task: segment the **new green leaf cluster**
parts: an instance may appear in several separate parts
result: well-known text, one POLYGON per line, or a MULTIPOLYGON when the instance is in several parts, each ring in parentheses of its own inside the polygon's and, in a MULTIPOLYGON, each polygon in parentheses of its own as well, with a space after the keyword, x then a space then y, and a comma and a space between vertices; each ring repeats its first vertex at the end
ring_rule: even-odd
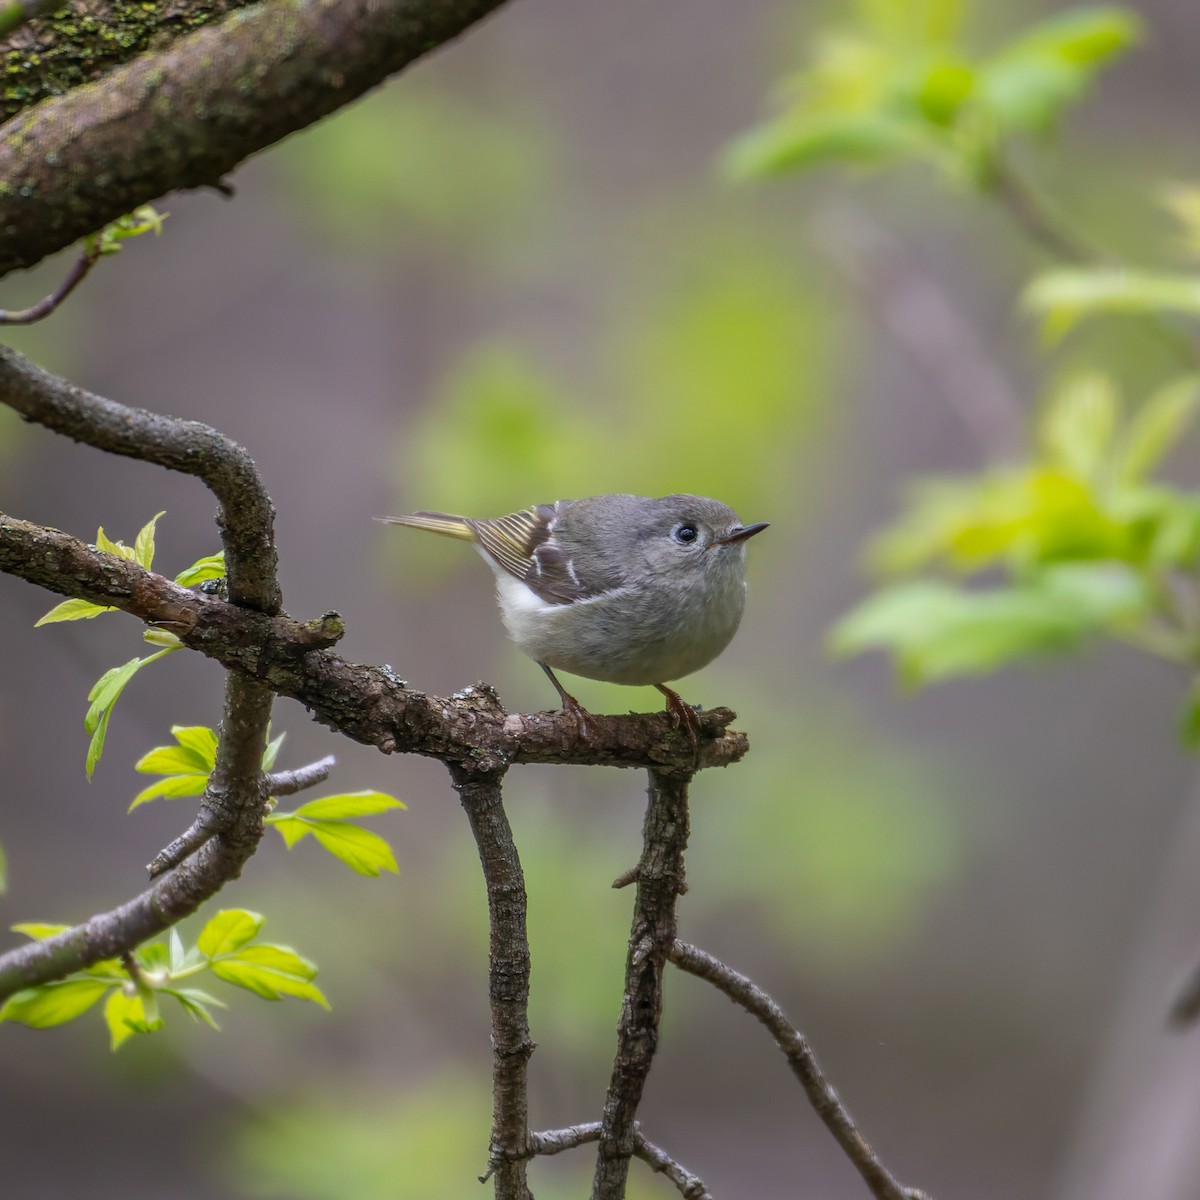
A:
MULTIPOLYGON (((406 807, 398 799, 377 791, 369 790, 323 797, 306 803, 291 812, 271 812, 264 822, 278 831, 289 849, 310 834, 321 846, 361 875, 376 876, 383 870, 398 872, 393 850, 384 839, 354 823, 356 819, 406 807)), ((202 795, 214 766, 217 741, 215 733, 207 727, 174 727, 171 731, 177 745, 156 747, 138 761, 136 771, 163 776, 136 795, 129 810, 156 799, 202 795)), ((272 770, 283 737, 268 743, 263 760, 263 771, 272 770)))
MULTIPOLYGON (((145 640, 163 648, 147 657, 138 657, 105 672, 92 688, 87 696, 90 706, 83 722, 90 739, 86 760, 86 773, 89 781, 103 752, 109 721, 114 705, 133 676, 148 664, 181 646, 174 634, 160 629, 150 629, 143 634, 145 640)), ((132 547, 108 538, 102 526, 97 531, 96 548, 134 562, 148 570, 152 569, 155 552, 155 532, 157 521, 164 514, 160 511, 139 531, 132 547)), ((79 599, 71 599, 57 605, 35 623, 35 627, 58 622, 91 619, 114 608, 79 599)), ((192 586, 224 575, 224 553, 220 553, 200 559, 175 577, 175 582, 183 586, 192 586)))
POLYGON ((972 53, 961 35, 965 14, 963 0, 862 0, 856 26, 818 38, 814 59, 784 86, 780 113, 741 137, 729 151, 727 166, 735 177, 773 175, 837 161, 868 165, 910 158, 932 163, 952 173, 987 183, 1003 140, 1015 134, 1045 132, 1053 127, 1067 106, 1083 96, 1099 70, 1139 39, 1141 22, 1132 10, 1113 7, 1086 7, 1054 13, 990 54, 972 53))
POLYGON ((1016 659, 1072 649, 1096 634, 1114 634, 1176 661, 1195 662, 1200 646, 1195 618, 1176 603, 1175 584, 1200 563, 1200 497, 1151 478, 1151 472, 1194 422, 1200 406, 1200 381, 1190 376, 1162 388, 1126 418, 1114 386, 1102 376, 1090 373, 1070 377, 1055 393, 1040 418, 1037 454, 1025 465, 998 468, 975 477, 928 481, 917 489, 900 519, 875 542, 871 553, 877 569, 907 578, 886 585, 843 620, 833 634, 833 646, 843 654, 884 647, 893 653, 902 677, 913 684, 989 671, 1016 659))
MULTIPOLYGON (((227 1005, 203 990, 179 984, 207 971, 218 979, 274 1001, 288 997, 307 1000, 328 1008, 327 1000, 313 982, 318 968, 288 947, 256 941, 265 918, 247 910, 222 910, 205 924, 194 947, 186 950, 176 929, 171 931, 167 941, 145 944, 129 957, 129 966, 116 959, 104 960, 73 976, 17 992, 0 1007, 0 1021, 9 1020, 39 1029, 57 1026, 78 1018, 104 1000, 103 1012, 114 1052, 133 1034, 154 1032, 164 1026, 159 997, 170 997, 193 1019, 218 1029, 210 1009, 227 1005)), ((28 923, 12 927, 38 941, 65 931, 69 926, 28 923)))

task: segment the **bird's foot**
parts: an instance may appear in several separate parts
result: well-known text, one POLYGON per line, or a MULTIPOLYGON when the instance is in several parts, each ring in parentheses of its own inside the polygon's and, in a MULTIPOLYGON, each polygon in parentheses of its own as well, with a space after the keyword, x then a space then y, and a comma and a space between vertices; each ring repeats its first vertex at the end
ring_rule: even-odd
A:
POLYGON ((585 740, 590 736, 591 728, 589 724, 591 714, 579 703, 577 699, 564 689, 549 666, 543 662, 539 664, 553 685, 561 700, 563 713, 572 719, 576 727, 577 735, 581 740, 585 740))
POLYGON ((674 728, 684 730, 691 744, 695 760, 699 763, 699 737, 701 730, 701 722, 696 708, 686 703, 678 693, 662 684, 656 684, 655 687, 666 697, 666 708, 671 715, 674 728))

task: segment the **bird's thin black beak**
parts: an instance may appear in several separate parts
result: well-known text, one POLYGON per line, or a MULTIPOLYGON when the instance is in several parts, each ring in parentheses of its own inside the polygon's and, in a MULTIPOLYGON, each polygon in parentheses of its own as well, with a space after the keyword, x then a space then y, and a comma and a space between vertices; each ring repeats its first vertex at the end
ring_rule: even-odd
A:
POLYGON ((744 526, 736 526, 725 536, 714 540, 713 545, 722 545, 743 542, 770 526, 768 522, 760 522, 744 526))

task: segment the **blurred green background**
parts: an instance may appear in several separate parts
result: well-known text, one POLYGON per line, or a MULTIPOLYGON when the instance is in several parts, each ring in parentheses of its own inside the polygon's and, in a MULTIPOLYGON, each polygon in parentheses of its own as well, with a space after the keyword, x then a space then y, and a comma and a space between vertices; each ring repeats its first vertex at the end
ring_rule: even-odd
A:
MULTIPOLYGON (((1043 258, 995 206, 919 167, 732 185, 718 169, 730 141, 761 117, 771 87, 860 5, 685 0, 597 5, 524 0, 364 101, 255 160, 236 175, 237 197, 171 196, 164 237, 128 244, 47 324, 10 340, 45 365, 115 399, 212 423, 250 448, 276 501, 284 602, 295 617, 341 611, 348 658, 391 665, 417 688, 441 694, 485 678, 514 710, 552 707, 546 680, 503 638, 486 569, 466 548, 375 524, 372 516, 424 507, 484 516, 595 491, 700 491, 773 528, 749 549, 750 601, 742 633, 721 660, 681 686, 689 701, 734 706, 754 748, 743 764, 697 781, 682 934, 759 979, 806 1032, 867 1135, 905 1183, 970 1200, 1069 1194, 1120 983, 1144 946, 1143 922, 1187 799, 1190 765, 1172 737, 1183 678, 1118 647, 1059 665, 901 696, 884 661, 830 662, 827 631, 867 591, 860 554, 916 474, 980 468, 980 449, 888 322, 884 295, 854 279, 843 231, 874 231, 943 296, 1029 410, 1057 371, 1101 353, 1131 380, 1161 375, 1157 349, 1136 334, 1087 331, 1049 362, 1014 299, 1043 258)), ((339 741, 281 700, 282 767, 337 754, 336 789, 381 787, 409 805, 371 824, 394 844, 401 874, 363 881, 305 842, 289 853, 270 840, 221 902, 267 913, 269 934, 316 960, 333 1013, 233 996, 219 1035, 182 1021, 111 1056, 98 1015, 53 1033, 1 1026, 6 1179, 21 1200, 211 1196, 414 1200, 479 1193, 490 1125, 485 903, 473 844, 442 769, 339 741)), ((143 863, 189 821, 190 800, 123 812, 143 783, 131 764, 177 725, 216 722, 222 677, 214 664, 175 654, 129 685, 93 784, 83 783, 85 692, 102 670, 139 652, 138 630, 120 619, 29 631, 53 599, 0 576, 6 644, 0 687, 0 745, 8 784, 0 831, 11 865, 2 921, 77 921, 140 887, 143 863)), ((532 1122, 543 1129, 598 1117, 611 1058, 631 897, 608 886, 638 855, 643 778, 618 771, 517 768, 505 792, 528 877, 533 966, 532 1122)), ((864 1194, 760 1029, 696 980, 671 974, 662 1044, 643 1112, 644 1129, 722 1196, 851 1198, 864 1194)), ((1145 180, 1195 177, 1198 9, 1172 0, 1146 0, 1145 39, 1033 161, 1047 191, 1125 254, 1154 257, 1171 235, 1144 197, 1145 180)), ((91 538, 97 525, 127 541, 160 508, 157 564, 172 573, 217 547, 210 499, 194 482, 65 443, 0 411, 0 510, 91 538)), ((585 1149, 532 1168, 538 1198, 585 1195, 591 1156, 585 1149)), ((967 33, 986 45, 1056 5, 975 6, 967 33)), ((658 708, 658 693, 570 681, 596 711, 658 708)), ((6 308, 33 301, 61 275, 65 257, 7 285, 6 308)), ((635 1166, 631 1197, 668 1196, 669 1185, 635 1166)))

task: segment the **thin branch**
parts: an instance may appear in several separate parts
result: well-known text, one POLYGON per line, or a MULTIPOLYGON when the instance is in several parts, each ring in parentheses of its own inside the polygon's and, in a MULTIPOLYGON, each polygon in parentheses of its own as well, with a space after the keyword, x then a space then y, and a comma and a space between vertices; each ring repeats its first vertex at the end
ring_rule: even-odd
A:
MULTIPOLYGON (((126 559, 100 551, 69 535, 0 514, 0 569, 51 591, 119 608, 152 625, 165 623, 189 647, 268 685, 276 694, 298 700, 323 723, 354 740, 390 752, 412 752, 447 761, 458 759, 491 768, 524 762, 689 769, 695 764, 690 742, 676 730, 668 713, 590 717, 588 739, 581 739, 574 721, 560 713, 509 714, 484 684, 445 697, 433 697, 408 687, 391 668, 353 664, 327 649, 343 632, 335 613, 304 624, 286 616, 270 617, 178 585, 126 559)), ((729 728, 736 714, 722 707, 701 713, 700 767, 726 766, 739 760, 749 749, 746 736, 729 728)))
POLYGON ((217 185, 249 156, 343 106, 455 36, 499 6, 502 0, 264 0, 114 69, 94 84, 46 99, 4 124, 0 147, 0 275, 33 264, 126 213, 175 189, 217 185))
POLYGON ((336 762, 335 756, 329 755, 317 761, 295 769, 268 774, 264 779, 264 790, 268 795, 277 797, 291 795, 314 786, 327 780, 336 762))
POLYGON ((595 1121, 553 1130, 529 1133, 527 1141, 530 1156, 551 1156, 599 1140, 602 1129, 600 1121, 595 1121))
POLYGON ((987 458, 998 459, 1016 451, 1021 444, 1025 420, 1023 407, 1016 392, 960 312, 931 278, 919 272, 886 232, 861 213, 841 206, 820 218, 820 241, 839 269, 853 282, 864 302, 924 374, 949 411, 963 423, 987 458))
POLYGON ((657 1046, 663 1003, 663 968, 676 936, 676 904, 685 889, 684 855, 689 835, 688 773, 670 774, 652 770, 649 774, 648 802, 643 830, 643 852, 637 868, 637 890, 627 959, 624 992, 617 1033, 617 1052, 603 1113, 602 1130, 592 1190, 592 1200, 623 1200, 630 1158, 636 1152, 636 1115, 657 1046))
POLYGON ((735 971, 703 950, 682 941, 674 941, 668 957, 677 967, 711 983, 765 1026, 783 1052, 814 1109, 864 1180, 876 1200, 928 1200, 926 1194, 918 1189, 904 1187, 891 1175, 860 1131, 841 1099, 824 1074, 806 1038, 788 1020, 781 1006, 749 978, 735 971))
POLYGON ((480 772, 458 765, 451 767, 452 780, 468 818, 477 846, 487 890, 490 932, 489 987, 493 1057, 493 1121, 487 1174, 480 1181, 494 1176, 496 1200, 533 1200, 526 1181, 526 1161, 529 1156, 527 1069, 534 1047, 528 1023, 530 955, 526 924, 527 906, 523 870, 502 801, 502 772, 480 772))
POLYGON ((262 801, 258 769, 269 723, 272 695, 259 684, 231 673, 227 679, 225 705, 216 763, 209 789, 225 821, 221 830, 192 857, 131 901, 52 937, 23 945, 0 956, 0 1001, 22 989, 59 978, 104 959, 119 957, 192 913, 241 872, 242 866, 254 851, 262 834, 262 801))
POLYGON ((663 1174, 676 1188, 686 1200, 714 1200, 703 1181, 669 1156, 665 1151, 644 1137, 639 1130, 635 1134, 634 1153, 636 1157, 648 1164, 654 1172, 663 1174))
POLYGON ((0 309, 0 325, 16 326, 33 324, 52 314, 85 278, 102 255, 98 240, 90 241, 86 238, 84 247, 71 268, 55 290, 27 309, 12 311, 0 309))
POLYGON ((31 422, 106 452, 143 461, 199 478, 213 493, 220 505, 218 521, 226 554, 230 598, 234 604, 272 614, 280 611, 281 597, 276 577, 277 562, 273 539, 274 511, 255 464, 243 447, 206 425, 127 406, 88 392, 40 368, 11 349, 0 347, 0 400, 31 422))
POLYGON ((1099 264, 1109 260, 1101 250, 1082 235, 1030 185, 1010 161, 1001 155, 995 155, 991 161, 989 173, 990 193, 1030 239, 1053 257, 1081 265, 1099 264))

